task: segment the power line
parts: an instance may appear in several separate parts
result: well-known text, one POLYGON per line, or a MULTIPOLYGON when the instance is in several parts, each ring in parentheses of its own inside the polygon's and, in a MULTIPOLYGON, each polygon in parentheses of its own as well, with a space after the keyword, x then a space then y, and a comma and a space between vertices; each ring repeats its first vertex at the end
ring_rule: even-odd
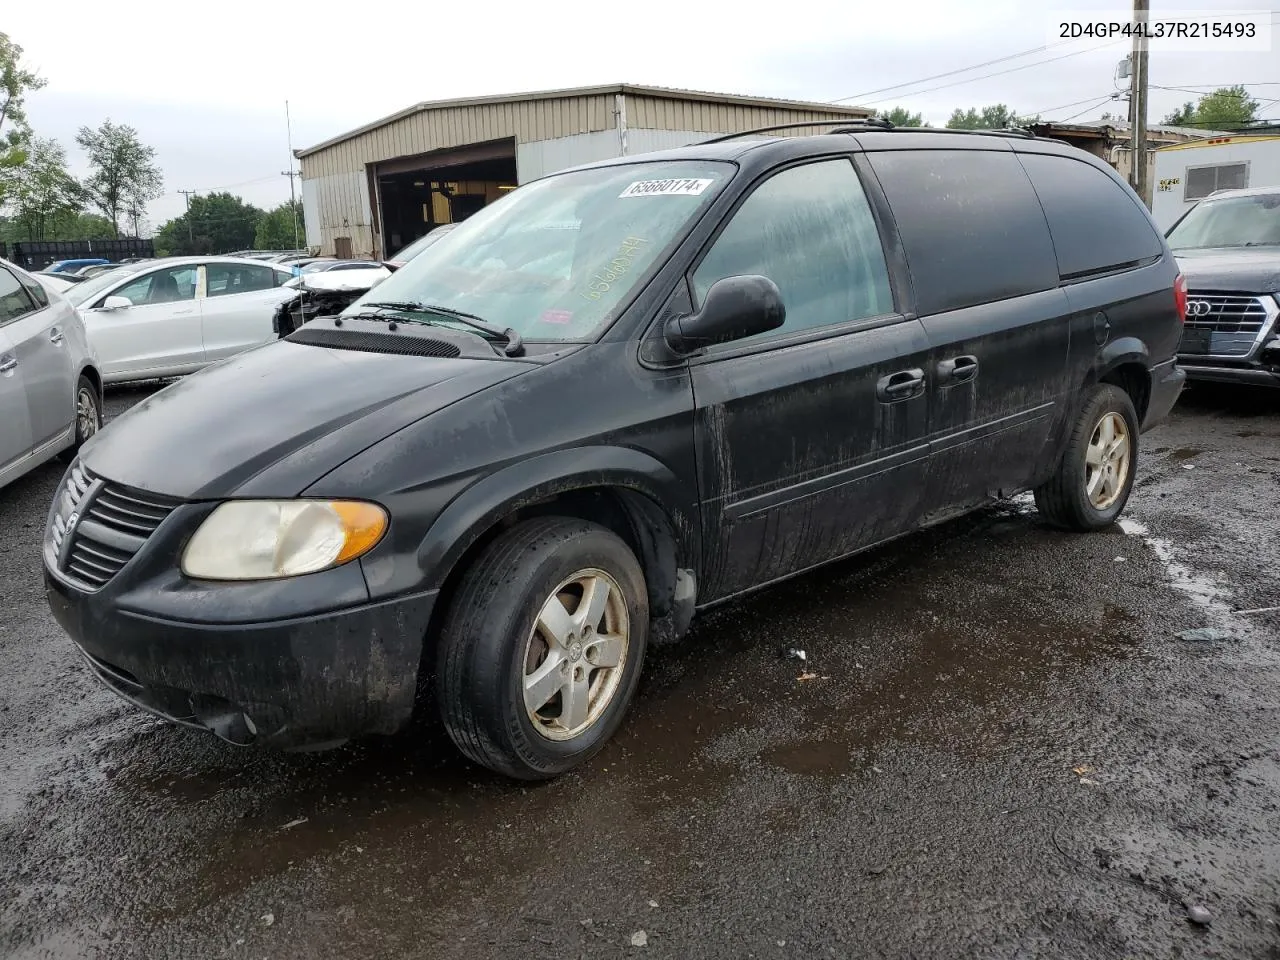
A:
POLYGON ((894 98, 883 98, 879 100, 866 100, 862 98, 844 98, 847 99, 862 99, 862 103, 875 103, 884 102, 884 99, 905 99, 947 88, 1007 74, 1039 66, 1113 46, 1118 43, 1125 42, 1122 38, 1098 46, 1063 54, 1059 56, 1014 67, 1004 70, 981 75, 902 94, 894 98))
POLYGON ((1023 51, 973 65, 922 78, 917 80, 868 91, 864 93, 833 99, 830 103, 838 103, 854 99, 858 99, 880 93, 931 81, 1005 62, 1035 53, 1043 52, 1054 47, 1073 42, 1072 40, 1063 40, 1053 44, 1040 46, 1023 51))
MULTIPOLYGON (((1099 99, 1099 94, 1079 100, 1046 108, 1044 108, 1028 111, 1026 115, 1034 116, 1095 101, 1099 99)), ((1119 99, 1121 95, 1117 93, 1110 92, 1100 98, 1103 99, 1119 99)))
POLYGON ((1099 100, 1088 107, 1071 116, 1053 122, 1064 123, 1077 118, 1096 109, 1104 104, 1116 98, 1110 95, 1099 100))

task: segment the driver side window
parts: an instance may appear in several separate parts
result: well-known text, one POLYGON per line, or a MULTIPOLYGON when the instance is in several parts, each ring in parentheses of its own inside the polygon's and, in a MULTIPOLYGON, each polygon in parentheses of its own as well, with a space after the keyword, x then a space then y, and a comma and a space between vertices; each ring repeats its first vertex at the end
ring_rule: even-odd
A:
POLYGON ((136 279, 109 295, 126 297, 136 306, 186 301, 194 299, 196 287, 196 266, 181 266, 152 272, 136 279))
POLYGON ((758 336, 773 336, 890 313, 894 309, 885 258, 871 210, 850 160, 839 158, 786 169, 764 182, 742 203, 692 275, 695 302, 700 307, 711 284, 723 278, 741 275, 763 275, 777 283, 787 312, 783 327, 758 336))

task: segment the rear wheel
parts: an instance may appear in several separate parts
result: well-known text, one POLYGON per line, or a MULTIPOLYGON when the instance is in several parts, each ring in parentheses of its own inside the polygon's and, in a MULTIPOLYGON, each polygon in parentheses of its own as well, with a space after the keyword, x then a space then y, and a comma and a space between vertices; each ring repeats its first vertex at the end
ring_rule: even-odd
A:
POLYGON ((487 768, 521 779, 544 779, 566 772, 596 754, 619 727, 638 683, 646 648, 649 616, 644 576, 635 555, 619 537, 599 525, 568 518, 540 518, 517 525, 492 543, 465 574, 443 624, 437 691, 446 730, 463 754, 487 768))
POLYGON ((1037 506, 1042 516, 1055 526, 1080 531, 1098 530, 1112 524, 1125 507, 1135 479, 1139 434, 1137 416, 1132 401, 1126 392, 1112 384, 1099 384, 1090 390, 1070 434, 1062 459, 1054 476, 1034 492, 1037 506))

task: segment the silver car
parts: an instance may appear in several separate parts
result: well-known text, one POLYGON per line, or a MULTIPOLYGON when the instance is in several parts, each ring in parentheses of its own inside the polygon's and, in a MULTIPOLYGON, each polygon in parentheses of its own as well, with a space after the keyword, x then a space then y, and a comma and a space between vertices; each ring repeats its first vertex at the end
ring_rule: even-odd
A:
POLYGON ((74 307, 60 294, 47 289, 34 276, 0 259, 0 488, 56 455, 75 450, 97 432, 102 422, 102 381, 80 317, 74 307))

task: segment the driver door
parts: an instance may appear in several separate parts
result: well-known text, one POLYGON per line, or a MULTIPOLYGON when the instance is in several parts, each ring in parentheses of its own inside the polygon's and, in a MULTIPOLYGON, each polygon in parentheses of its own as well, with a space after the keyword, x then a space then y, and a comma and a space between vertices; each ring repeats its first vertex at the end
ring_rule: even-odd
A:
POLYGON ((150 376, 174 376, 197 370, 204 362, 200 304, 197 298, 198 269, 194 263, 151 270, 104 294, 84 315, 106 379, 140 378, 150 376), (130 306, 108 309, 105 304, 108 298, 123 297, 130 301, 130 306))

